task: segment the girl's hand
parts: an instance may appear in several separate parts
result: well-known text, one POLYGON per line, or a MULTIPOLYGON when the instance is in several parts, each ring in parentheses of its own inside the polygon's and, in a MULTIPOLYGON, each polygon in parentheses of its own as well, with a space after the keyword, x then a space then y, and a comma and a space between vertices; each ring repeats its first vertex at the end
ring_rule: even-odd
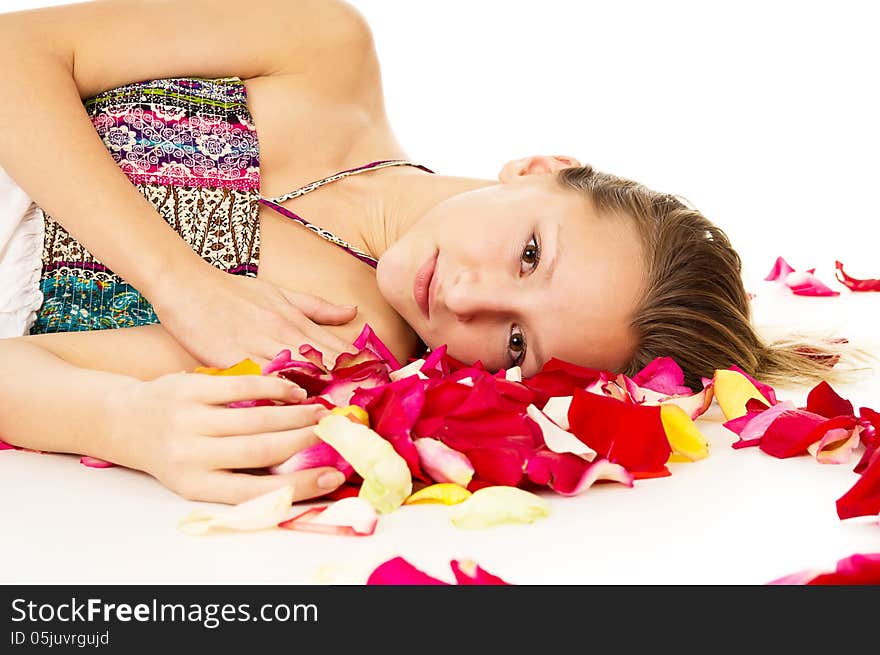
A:
POLYGON ((223 368, 249 357, 262 366, 286 348, 296 354, 300 345, 309 344, 323 352, 326 365, 331 366, 338 354, 353 350, 350 344, 321 326, 326 325, 343 325, 353 320, 358 312, 356 307, 335 305, 316 296, 289 291, 262 280, 232 275, 211 268, 175 288, 168 288, 153 303, 162 324, 195 358, 208 365, 223 368))
POLYGON ((112 462, 147 472, 173 491, 190 500, 237 504, 287 484, 294 484, 296 501, 326 494, 342 484, 345 476, 333 467, 314 468, 287 474, 261 475, 234 471, 266 467, 281 463, 298 451, 319 442, 312 428, 327 410, 320 405, 283 405, 227 409, 226 404, 242 400, 266 399, 297 403, 305 398, 305 392, 295 384, 274 376, 213 376, 191 373, 175 373, 144 382, 138 381, 121 387, 107 398, 110 433, 104 451, 112 462))

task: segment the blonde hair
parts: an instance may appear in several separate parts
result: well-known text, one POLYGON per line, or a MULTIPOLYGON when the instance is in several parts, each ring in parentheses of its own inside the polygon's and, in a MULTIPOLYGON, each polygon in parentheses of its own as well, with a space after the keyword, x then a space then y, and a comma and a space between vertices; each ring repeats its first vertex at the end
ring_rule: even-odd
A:
POLYGON ((772 384, 810 383, 826 380, 832 384, 850 381, 856 368, 832 368, 843 358, 848 362, 872 357, 844 340, 792 331, 784 337, 765 343, 752 322, 750 300, 742 279, 742 262, 726 234, 681 197, 654 191, 634 181, 596 170, 587 165, 562 169, 555 176, 561 187, 586 193, 601 215, 625 215, 635 221, 646 257, 647 282, 630 324, 638 339, 637 350, 620 372, 633 375, 657 357, 668 356, 676 361, 685 373, 685 384, 695 390, 702 389, 701 377, 712 377, 715 369, 736 365, 760 381, 772 384))

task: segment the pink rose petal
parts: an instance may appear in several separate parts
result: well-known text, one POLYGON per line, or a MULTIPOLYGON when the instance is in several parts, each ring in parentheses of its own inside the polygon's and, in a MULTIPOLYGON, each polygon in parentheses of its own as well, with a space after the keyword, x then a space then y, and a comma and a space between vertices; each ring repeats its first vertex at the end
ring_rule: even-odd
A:
POLYGON ((851 428, 834 428, 827 431, 820 441, 809 446, 808 450, 821 464, 843 464, 849 460, 852 452, 860 443, 860 433, 861 429, 858 424, 851 428))
POLYGON ((810 296, 838 296, 839 292, 832 289, 819 280, 813 273, 795 271, 790 273, 785 277, 784 282, 791 290, 795 295, 810 296))
POLYGON ((453 483, 466 488, 473 477, 475 470, 467 456, 449 447, 437 439, 429 438, 419 438, 414 440, 414 444, 419 457, 420 466, 436 483, 453 483))
POLYGON ((790 273, 795 270, 785 261, 783 257, 779 256, 776 260, 773 267, 764 280, 769 281, 779 281, 785 278, 790 273))
POLYGON ((616 481, 632 488, 634 477, 621 466, 604 459, 598 459, 591 463, 569 453, 554 453, 548 450, 542 450, 534 454, 528 461, 526 472, 529 480, 537 484, 547 486, 561 495, 566 496, 578 495, 600 480, 616 481))
POLYGON ((354 472, 353 467, 331 446, 323 441, 295 453, 281 464, 273 466, 268 469, 271 474, 285 474, 307 469, 323 467, 327 466, 336 468, 348 477, 354 472))
POLYGON ((459 585, 507 585, 511 584, 492 574, 483 569, 475 562, 471 560, 452 560, 450 565, 456 580, 459 585))
POLYGON ((291 518, 279 523, 278 527, 286 529, 320 533, 350 536, 368 536, 374 533, 378 520, 378 514, 372 505, 364 499, 357 497, 350 497, 337 501, 329 506, 313 507, 291 518))
POLYGON ((114 467, 115 464, 108 462, 104 460, 89 456, 81 456, 80 463, 86 466, 93 468, 105 468, 114 467))
POLYGON ((666 396, 681 395, 693 395, 693 390, 684 385, 684 373, 677 363, 671 357, 658 357, 631 378, 636 385, 662 394, 666 396))
POLYGON ((402 557, 396 557, 381 564, 370 574, 366 583, 368 585, 447 585, 448 583, 427 574, 410 563, 402 557))

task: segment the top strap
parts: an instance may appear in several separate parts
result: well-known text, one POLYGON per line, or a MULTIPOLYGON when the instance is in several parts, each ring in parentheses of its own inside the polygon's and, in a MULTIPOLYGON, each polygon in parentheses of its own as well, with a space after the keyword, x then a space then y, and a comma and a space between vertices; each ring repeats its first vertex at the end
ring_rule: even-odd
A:
POLYGON ((338 172, 328 177, 318 180, 312 182, 291 192, 268 198, 260 195, 261 199, 277 203, 283 202, 290 199, 295 198, 310 192, 326 184, 357 174, 370 170, 375 170, 387 167, 404 165, 415 166, 427 172, 434 174, 434 171, 423 165, 404 160, 381 160, 358 167, 338 172))

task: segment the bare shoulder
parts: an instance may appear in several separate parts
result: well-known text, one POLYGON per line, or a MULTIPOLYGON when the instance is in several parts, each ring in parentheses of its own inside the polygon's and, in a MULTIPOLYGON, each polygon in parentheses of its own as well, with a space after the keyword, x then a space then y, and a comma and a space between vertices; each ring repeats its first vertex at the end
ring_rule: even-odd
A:
POLYGON ((65 361, 79 367, 121 374, 148 380, 170 373, 192 370, 202 364, 193 357, 159 324, 127 328, 72 332, 63 332, 19 337, 55 355, 65 361))

